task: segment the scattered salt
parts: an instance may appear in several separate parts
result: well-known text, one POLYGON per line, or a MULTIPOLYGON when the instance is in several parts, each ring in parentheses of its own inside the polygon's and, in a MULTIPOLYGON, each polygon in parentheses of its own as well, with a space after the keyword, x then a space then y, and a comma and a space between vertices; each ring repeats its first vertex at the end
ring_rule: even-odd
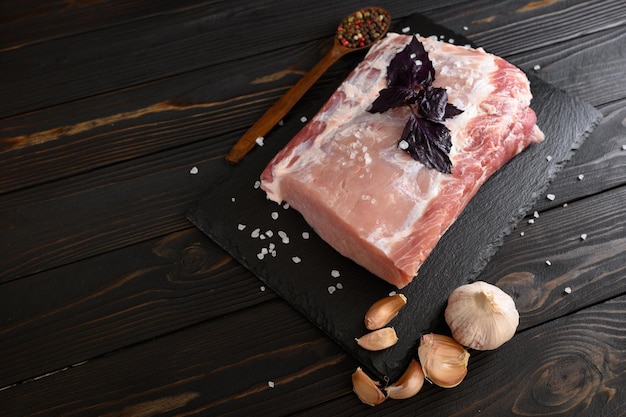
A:
POLYGON ((273 220, 277 220, 279 216, 278 212, 273 212, 272 211, 271 216, 273 220))
POLYGON ((257 228, 252 231, 251 236, 253 238, 258 238, 260 235, 260 228, 257 228))
POLYGON ((401 33, 406 33, 410 32, 411 28, 410 30, 410 27, 406 26, 408 27, 403 27, 401 31, 403 32, 401 33))
POLYGON ((391 296, 395 295, 396 293, 396 291, 392 291, 394 290, 390 291, 388 295, 391 296))
POLYGON ((267 230, 265 233, 266 236, 270 238, 273 237, 273 231, 271 230, 267 230))
POLYGON ((308 120, 309 119, 305 116, 302 116, 300 119, 300 120, 302 123, 306 123, 308 120))
POLYGON ((292 257, 292 261, 297 264, 301 262, 301 258, 297 256, 293 256, 295 257, 292 257))
POLYGON ((269 381, 268 384, 268 385, 270 388, 274 388, 275 387, 275 383, 273 381, 269 381))
POLYGON ((279 126, 283 126, 284 124, 284 120, 281 119, 278 123, 279 126))
POLYGON ((329 294, 333 294, 336 290, 336 287, 334 286, 329 286, 327 290, 328 290, 329 294))
POLYGON ((335 278, 338 278, 340 276, 340 272, 337 270, 332 270, 331 272, 331 276, 335 278))
POLYGON ((584 241, 585 240, 587 239, 587 235, 588 234, 584 233, 580 235, 580 239, 584 241))
POLYGON ((567 287, 564 289, 564 293, 569 294, 571 294, 572 290, 571 287, 567 287))
POLYGON ((190 174, 194 175, 198 174, 199 170, 198 168, 194 166, 190 170, 190 174))
POLYGON ((553 194, 548 194, 547 193, 546 198, 551 201, 555 200, 556 196, 553 194))
POLYGON ((455 40, 456 39, 451 38, 449 40, 448 38, 448 43, 453 44, 454 44, 455 40))
POLYGON ((568 207, 568 203, 564 203, 563 205, 564 209, 566 207, 568 207))
POLYGON ((539 214, 538 211, 534 211, 533 215, 534 216, 532 217, 539 218, 539 214))
POLYGON ((261 286, 260 289, 260 291, 264 292, 266 289, 266 287, 265 286, 261 286))
POLYGON ((246 227, 246 225, 244 224, 238 224, 238 226, 237 227, 239 231, 243 231, 246 227))
POLYGON ((234 198, 233 196, 231 199, 231 203, 232 201, 234 203, 236 200, 235 196, 234 198))
POLYGON ((626 144, 625 144, 621 146, 622 151, 623 150, 626 150, 626 144))
POLYGON ((546 159, 548 162, 552 160, 554 158, 550 155, 549 155, 545 157, 547 158, 546 159))
POLYGON ((305 232, 307 231, 303 232, 302 233, 302 238, 306 240, 309 239, 310 235, 309 232, 305 232))
POLYGON ((409 145, 409 143, 405 140, 401 140, 398 145, 400 149, 404 150, 408 149, 409 145))
POLYGON ((263 260, 264 259, 264 255, 263 253, 259 253, 258 252, 257 257, 259 260, 263 260))
POLYGON ((258 146, 263 146, 264 144, 264 137, 262 136, 260 136, 256 138, 255 142, 256 142, 258 146))
POLYGON ((529 219, 528 222, 528 224, 534 224, 535 222, 535 220, 533 219, 529 219))
POLYGON ((579 174, 578 176, 578 180, 583 180, 584 178, 584 174, 579 174))
POLYGON ((337 283, 336 286, 336 288, 340 290, 344 288, 343 287, 342 283, 337 283))
POLYGON ((254 189, 258 189, 260 187, 261 183, 258 179, 257 181, 255 181, 254 185, 254 189))
POLYGON ((469 27, 467 26, 463 26, 463 30, 467 31, 468 29, 469 31, 469 27))
POLYGON ((290 205, 289 207, 289 203, 285 202, 283 205, 284 210, 285 209, 289 209, 290 205))
POLYGON ((545 261, 546 265, 551 266, 552 264, 550 260, 547 260, 545 261))
POLYGON ((542 68, 541 67, 539 64, 535 64, 537 65, 534 65, 533 69, 536 71, 538 71, 542 68))
POLYGON ((525 232, 520 232, 520 236, 522 236, 522 238, 525 234, 525 232))

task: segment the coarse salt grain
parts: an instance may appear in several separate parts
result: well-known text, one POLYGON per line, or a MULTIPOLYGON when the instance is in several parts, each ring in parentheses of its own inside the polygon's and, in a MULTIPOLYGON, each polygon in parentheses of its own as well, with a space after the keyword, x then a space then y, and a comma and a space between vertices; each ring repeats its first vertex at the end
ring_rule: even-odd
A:
POLYGON ((533 215, 534 216, 532 217, 539 218, 539 214, 538 211, 534 211, 533 215))
POLYGON ((332 270, 331 272, 331 276, 335 278, 339 277, 340 276, 340 272, 337 270, 332 270))
POLYGON ((569 294, 571 294, 572 290, 571 287, 565 287, 564 292, 564 293, 569 294))
POLYGON ((257 181, 255 181, 254 185, 254 189, 258 189, 260 187, 261 183, 258 179, 257 181))
POLYGON ((586 240, 588 235, 585 233, 584 233, 580 235, 580 239, 584 241, 585 240, 586 240))
POLYGON ((525 232, 520 232, 520 236, 522 236, 522 238, 525 234, 525 232))
POLYGON ((293 258, 292 256, 292 261, 297 264, 302 262, 300 261, 302 261, 300 257, 296 256, 294 256, 293 258))
POLYGON ((235 196, 234 198, 233 196, 231 199, 231 203, 232 201, 234 203, 236 200, 235 196))
POLYGON ((388 295, 391 296, 397 295, 395 294, 398 292, 391 290, 393 291, 390 291, 388 295))
POLYGON ((258 228, 254 229, 251 233, 251 237, 254 238, 258 238, 260 235, 260 228, 258 228))
POLYGON ((273 220, 277 220, 279 216, 278 212, 273 212, 271 213, 271 217, 273 220))
POLYGON ((548 194, 547 193, 546 198, 551 201, 555 200, 556 196, 553 194, 548 194))
POLYGON ((340 290, 344 288, 343 287, 342 283, 337 283, 336 286, 336 288, 340 290))
POLYGON ((538 71, 542 68, 541 67, 539 64, 535 64, 537 65, 534 65, 533 69, 536 71, 538 71))
POLYGON ((273 381, 269 381, 268 384, 268 385, 270 388, 274 388, 275 387, 275 383, 273 381))
POLYGON ((547 158, 546 159, 548 162, 552 160, 554 158, 550 155, 549 155, 545 157, 547 158))
POLYGON ((285 202, 283 205, 284 210, 285 209, 289 209, 290 206, 289 203, 285 202))
POLYGON ((529 219, 528 222, 528 224, 534 224, 535 222, 535 220, 533 219, 529 219))
POLYGON ((409 143, 405 140, 401 140, 398 145, 400 149, 404 150, 408 149, 409 145, 409 143))
POLYGON ((467 26, 463 26, 463 30, 467 31, 468 29, 469 31, 469 27, 467 26))
POLYGON ((307 231, 303 232, 302 233, 302 238, 306 240, 309 239, 310 235, 309 232, 305 232, 307 231))
POLYGON ((403 32, 401 33, 406 33, 410 32, 411 28, 410 30, 410 27, 406 26, 408 27, 403 27, 401 31, 403 32))
POLYGON ((260 136, 256 138, 255 142, 256 142, 258 146, 263 146, 264 144, 264 137, 262 136, 260 136))
POLYGON ((309 119, 305 116, 302 116, 300 119, 300 120, 302 123, 306 123, 308 120, 309 119))
POLYGON ((246 225, 244 224, 238 224, 238 226, 237 227, 239 231, 243 231, 246 227, 246 225))
POLYGON ((336 290, 336 287, 334 286, 329 286, 327 289, 329 293, 329 294, 333 294, 336 290))
POLYGON ((545 261, 546 265, 551 266, 552 264, 550 260, 547 260, 545 261))
POLYGON ((584 174, 579 174, 577 178, 579 179, 577 180, 583 180, 584 178, 584 174))
POLYGON ((198 168, 194 166, 190 170, 190 174, 194 175, 198 174, 199 170, 198 168))
POLYGON ((623 150, 626 150, 626 144, 625 144, 621 146, 622 151, 623 150))

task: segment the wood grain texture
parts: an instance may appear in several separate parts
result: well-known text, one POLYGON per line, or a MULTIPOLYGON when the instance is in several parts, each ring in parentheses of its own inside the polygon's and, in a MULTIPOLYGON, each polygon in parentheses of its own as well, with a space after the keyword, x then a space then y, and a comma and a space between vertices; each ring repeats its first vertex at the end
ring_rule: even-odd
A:
POLYGON ((0 387, 39 376, 51 370, 82 362, 126 346, 144 342, 152 338, 276 298, 269 288, 264 288, 259 281, 197 230, 193 228, 135 245, 129 250, 118 250, 5 284, 0 286, 0 356, 1 360, 0 387), (18 359, 25 354, 32 358, 26 365, 18 359), (32 288, 39 288, 39 296, 33 296, 32 288))

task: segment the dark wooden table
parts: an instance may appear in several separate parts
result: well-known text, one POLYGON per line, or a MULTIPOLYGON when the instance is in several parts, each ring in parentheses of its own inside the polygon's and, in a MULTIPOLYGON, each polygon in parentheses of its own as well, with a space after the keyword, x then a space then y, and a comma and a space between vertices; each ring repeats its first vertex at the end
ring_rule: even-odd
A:
MULTIPOLYGON (((192 225, 185 216, 213 180, 233 172, 223 157, 239 136, 327 50, 335 27, 344 15, 366 5, 358 2, 234 1, 152 1, 44 2, 0 2, 0 412, 2 416, 378 415, 401 416, 626 416, 626 21, 626 6, 622 0, 462 1, 384 1, 395 21, 418 11, 599 109, 605 117, 550 186, 554 200, 542 199, 511 234, 480 276, 490 282, 517 271, 544 271, 533 276, 518 276, 516 300, 521 316, 519 333, 498 351, 473 354, 468 378, 458 387, 447 391, 428 384, 416 397, 371 408, 360 403, 351 390, 350 376, 359 363, 192 225)), ((302 100, 303 104, 317 100, 344 77, 354 61, 348 58, 335 65, 302 100)))

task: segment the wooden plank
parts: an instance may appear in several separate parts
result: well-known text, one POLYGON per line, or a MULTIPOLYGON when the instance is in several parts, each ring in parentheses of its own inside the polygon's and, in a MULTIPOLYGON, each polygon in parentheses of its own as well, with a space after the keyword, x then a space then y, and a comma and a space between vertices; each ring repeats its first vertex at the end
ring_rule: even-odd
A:
MULTIPOLYGON (((303 415, 370 415, 373 409, 360 403, 351 392, 350 374, 357 365, 318 331, 278 300, 136 346, 0 391, 0 400, 7 415, 73 415, 90 416, 129 415, 149 408, 162 413, 169 412, 178 415, 256 415, 295 414, 301 410, 303 415)), ((621 324, 626 318, 626 297, 623 296, 520 333, 497 351, 472 353, 467 379, 456 388, 446 390, 428 384, 411 400, 385 402, 375 410, 388 416, 431 415, 473 416, 480 412, 490 415, 511 415, 598 416, 618 412, 622 398, 615 391, 626 384, 626 370, 613 364, 626 360, 623 344, 626 332, 621 324)))
POLYGON ((0 296, 0 387, 25 380, 184 328, 276 298, 272 290, 263 288, 258 280, 195 228, 192 228, 145 242, 1 285, 0 296), (32 359, 27 362, 21 361, 25 354, 32 359))
POLYGON ((200 7, 201 3, 191 0, 184 0, 173 3, 168 1, 145 1, 141 0, 118 2, 108 0, 84 2, 43 2, 35 0, 14 2, 0 2, 0 53, 6 50, 22 48, 31 44, 101 29, 130 22, 135 22, 144 18, 162 14, 171 14, 200 7))
POLYGON ((626 146, 626 127, 623 122, 626 117, 626 99, 601 107, 604 118, 581 147, 550 186, 546 193, 555 195, 555 199, 551 201, 546 198, 540 199, 534 209, 541 211, 551 208, 559 207, 566 203, 592 195, 597 194, 609 189, 626 185, 626 150, 622 147, 626 146))
MULTIPOLYGON (((329 0, 323 0, 311 4, 305 19, 301 15, 301 10, 286 0, 281 0, 251 7, 237 2, 218 2, 204 3, 201 8, 183 9, 175 13, 154 15, 135 21, 72 37, 62 38, 0 53, 0 66, 9 82, 0 84, 0 96, 4 98, 0 106, 0 117, 22 113, 175 75, 255 55, 261 55, 275 49, 304 43, 314 39, 332 38, 337 25, 344 16, 363 6, 358 1, 346 1, 339 4, 329 0), (254 22, 271 19, 276 23, 260 30, 254 22), (240 33, 235 38, 228 29, 237 25, 240 33)), ((409 13, 410 6, 396 0, 386 6, 398 17, 409 13)))
POLYGON ((0 391, 0 402, 6 415, 69 415, 94 416, 133 415, 140 410, 152 409, 156 412, 175 412, 190 415, 258 415, 262 410, 262 402, 270 401, 268 412, 273 415, 277 409, 276 396, 292 398, 277 408, 286 413, 317 404, 321 398, 331 399, 337 396, 333 386, 322 383, 328 378, 334 379, 340 374, 346 381, 355 364, 333 343, 279 299, 183 331, 69 368, 43 378, 17 385, 0 391), (271 381, 275 383, 274 389, 267 384, 271 381))

